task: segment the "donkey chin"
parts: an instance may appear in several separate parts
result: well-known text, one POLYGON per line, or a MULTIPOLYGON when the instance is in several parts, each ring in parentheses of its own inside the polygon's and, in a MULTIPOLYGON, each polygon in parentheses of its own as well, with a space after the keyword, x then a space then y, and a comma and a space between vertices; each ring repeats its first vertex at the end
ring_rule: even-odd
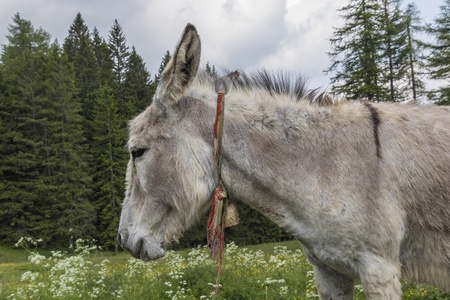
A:
POLYGON ((155 260, 160 258, 164 256, 165 252, 164 239, 162 235, 150 235, 146 236, 139 234, 139 232, 131 235, 124 231, 118 233, 118 240, 123 249, 129 253, 135 258, 140 259, 144 261, 155 260))

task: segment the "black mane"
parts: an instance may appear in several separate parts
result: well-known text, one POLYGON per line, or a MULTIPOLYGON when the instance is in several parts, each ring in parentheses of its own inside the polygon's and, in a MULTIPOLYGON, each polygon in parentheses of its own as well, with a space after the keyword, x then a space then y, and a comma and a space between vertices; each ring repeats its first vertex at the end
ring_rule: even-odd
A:
POLYGON ((308 81, 306 77, 301 75, 294 77, 290 74, 286 72, 271 73, 266 70, 261 70, 250 74, 242 71, 237 71, 231 72, 227 69, 222 71, 223 76, 230 79, 234 87, 246 90, 261 89, 266 91, 271 95, 287 95, 298 101, 309 101, 310 104, 321 105, 330 105, 334 103, 330 95, 326 92, 319 88, 313 89, 308 89, 307 85, 308 81))

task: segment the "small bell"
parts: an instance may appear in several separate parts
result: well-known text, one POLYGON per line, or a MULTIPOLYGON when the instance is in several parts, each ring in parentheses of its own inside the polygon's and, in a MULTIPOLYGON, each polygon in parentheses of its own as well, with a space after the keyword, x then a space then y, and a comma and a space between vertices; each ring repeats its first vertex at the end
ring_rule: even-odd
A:
POLYGON ((235 203, 228 204, 225 216, 225 228, 237 225, 239 222, 239 218, 238 211, 237 207, 235 203))

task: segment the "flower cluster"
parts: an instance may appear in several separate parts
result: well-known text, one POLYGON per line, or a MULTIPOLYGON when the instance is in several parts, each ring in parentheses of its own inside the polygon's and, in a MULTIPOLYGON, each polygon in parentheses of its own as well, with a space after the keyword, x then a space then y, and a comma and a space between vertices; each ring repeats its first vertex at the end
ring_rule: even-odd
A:
POLYGON ((307 299, 314 298, 319 298, 319 296, 316 290, 316 286, 314 276, 314 272, 312 271, 308 271, 307 273, 308 281, 306 293, 306 297, 307 299))
POLYGON ((17 243, 14 245, 17 247, 21 247, 27 250, 30 248, 30 245, 37 247, 38 245, 39 244, 43 242, 43 241, 41 238, 37 239, 36 240, 31 237, 21 237, 17 243))
MULTIPOLYGON (((31 252, 28 247, 32 245, 36 246, 41 240, 35 240, 31 238, 21 238, 15 246, 20 246, 30 252, 28 259, 33 264, 42 267, 41 270, 50 269, 45 272, 39 272, 27 271, 21 276, 21 280, 24 284, 17 289, 16 292, 8 296, 8 299, 37 299, 44 295, 48 295, 49 298, 65 299, 70 298, 96 298, 105 292, 105 286, 104 281, 109 273, 106 264, 109 260, 104 260, 97 265, 85 257, 92 251, 99 249, 90 241, 78 240, 75 251, 80 254, 73 256, 67 256, 67 252, 57 251, 51 251, 52 256, 47 258, 35 251, 31 252)), ((120 297, 122 291, 116 290, 111 296, 120 297)))

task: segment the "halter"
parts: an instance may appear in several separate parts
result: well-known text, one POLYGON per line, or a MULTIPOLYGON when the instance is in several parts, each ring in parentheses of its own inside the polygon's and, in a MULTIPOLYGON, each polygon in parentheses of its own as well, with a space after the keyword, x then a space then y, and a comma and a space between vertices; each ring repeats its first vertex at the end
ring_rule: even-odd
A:
POLYGON ((212 262, 214 262, 219 251, 219 266, 215 289, 215 295, 219 285, 222 266, 223 250, 225 245, 224 236, 224 229, 237 224, 239 220, 238 220, 236 207, 232 204, 229 205, 229 200, 221 174, 222 158, 221 148, 222 144, 225 97, 224 93, 219 92, 217 98, 217 107, 216 118, 214 126, 214 135, 215 133, 213 155, 218 176, 218 185, 214 192, 212 199, 211 210, 207 225, 207 243, 211 250, 210 258, 212 262))

